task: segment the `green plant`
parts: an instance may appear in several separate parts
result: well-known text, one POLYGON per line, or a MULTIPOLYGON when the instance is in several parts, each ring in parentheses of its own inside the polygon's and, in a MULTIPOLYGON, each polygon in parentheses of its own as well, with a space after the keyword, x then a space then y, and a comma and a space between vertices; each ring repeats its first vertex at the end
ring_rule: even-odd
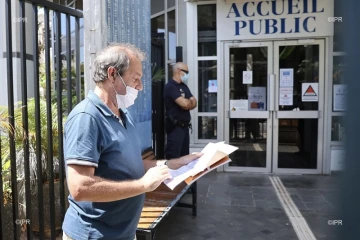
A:
MULTIPOLYGON (((53 146, 52 147, 55 172, 59 162, 57 157, 59 153, 58 139, 59 137, 57 108, 56 104, 51 104, 51 110, 52 114, 51 118, 51 129, 47 129, 47 111, 46 100, 43 98, 40 99, 40 120, 41 128, 37 130, 35 120, 35 100, 32 98, 27 101, 28 119, 28 131, 29 153, 30 179, 31 189, 34 193, 36 189, 36 182, 38 178, 37 168, 36 143, 38 139, 36 139, 36 132, 41 131, 41 156, 40 156, 42 163, 42 175, 43 183, 47 181, 49 176, 48 161, 48 142, 52 141, 53 146), (52 131, 52 139, 48 139, 48 131, 52 131)), ((22 118, 22 114, 23 106, 21 102, 15 104, 14 116, 15 126, 12 131, 4 132, 2 133, 1 146, 1 158, 3 162, 2 170, 8 172, 7 179, 10 174, 9 170, 10 166, 10 147, 9 134, 13 134, 15 143, 16 159, 17 175, 18 183, 20 187, 19 192, 21 200, 24 195, 24 185, 25 181, 24 170, 24 155, 23 142, 25 139, 22 118)), ((1 107, 1 114, 3 119, 8 119, 8 112, 6 107, 1 107)), ((3 188, 8 188, 7 183, 3 188)))
MULTIPOLYGON (((1 161, 2 173, 1 175, 3 184, 2 185, 2 189, 4 196, 4 204, 11 200, 11 194, 10 167, 10 163, 9 159, 3 159, 3 157, 1 154, 1 161)), ((6 142, 6 134, 13 134, 14 130, 11 126, 8 121, 7 114, 7 109, 4 107, 0 106, 0 141, 1 151, 3 151, 3 144, 5 140, 6 142)))
POLYGON ((4 196, 4 204, 11 200, 11 196, 12 190, 11 192, 10 169, 10 161, 5 161, 2 165, 2 183, 3 181, 2 189, 4 196))
POLYGON ((165 73, 165 72, 164 68, 158 67, 156 65, 156 63, 152 69, 152 82, 154 83, 162 81, 164 81, 165 73))

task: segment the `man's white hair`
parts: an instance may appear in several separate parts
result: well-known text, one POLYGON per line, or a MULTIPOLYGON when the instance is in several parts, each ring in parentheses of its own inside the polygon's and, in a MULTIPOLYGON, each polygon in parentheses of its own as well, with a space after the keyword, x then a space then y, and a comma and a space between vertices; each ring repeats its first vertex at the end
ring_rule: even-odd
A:
POLYGON ((94 61, 93 66, 93 79, 95 83, 101 82, 108 78, 108 74, 107 72, 109 67, 114 67, 118 72, 121 76, 129 67, 131 58, 134 57, 140 61, 145 61, 146 57, 145 53, 133 45, 128 43, 110 43, 109 46, 100 51, 94 61))

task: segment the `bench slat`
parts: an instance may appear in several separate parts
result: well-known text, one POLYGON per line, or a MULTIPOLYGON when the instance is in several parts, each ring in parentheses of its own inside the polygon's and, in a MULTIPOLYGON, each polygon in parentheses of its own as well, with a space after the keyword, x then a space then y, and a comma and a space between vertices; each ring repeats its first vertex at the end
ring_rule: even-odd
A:
POLYGON ((142 211, 143 212, 162 212, 168 207, 151 207, 145 206, 142 211))
POLYGON ((178 194, 166 193, 158 193, 155 192, 147 194, 147 198, 156 200, 160 200, 164 201, 165 200, 169 200, 174 199, 177 195, 178 194))
POLYGON ((163 212, 142 212, 141 215, 141 217, 157 217, 161 216, 163 212))
POLYGON ((138 224, 138 227, 136 228, 141 229, 149 229, 151 227, 152 223, 148 224, 147 223, 145 224, 138 224))
POLYGON ((159 218, 155 217, 147 217, 145 218, 141 217, 139 221, 139 224, 143 224, 147 223, 150 224, 157 220, 159 218))
POLYGON ((159 206, 167 208, 170 204, 171 203, 159 203, 155 201, 152 202, 148 201, 149 202, 145 202, 146 206, 151 207, 159 207, 159 206))

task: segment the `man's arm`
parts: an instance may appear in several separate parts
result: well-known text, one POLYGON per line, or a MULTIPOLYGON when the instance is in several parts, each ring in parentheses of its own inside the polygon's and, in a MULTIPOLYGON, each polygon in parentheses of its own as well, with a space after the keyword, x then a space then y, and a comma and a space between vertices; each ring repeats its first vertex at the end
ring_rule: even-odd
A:
POLYGON ((187 99, 181 96, 182 97, 178 97, 175 101, 179 106, 185 110, 190 110, 194 109, 197 105, 197 99, 196 101, 195 97, 191 97, 190 99, 187 99))
POLYGON ((189 100, 191 101, 191 106, 189 110, 191 110, 195 108, 196 108, 197 104, 197 101, 195 97, 191 97, 189 100))
POLYGON ((71 196, 77 201, 102 202, 109 202, 128 198, 139 195, 143 193, 155 190, 164 180, 171 177, 168 171, 168 166, 159 166, 149 169, 141 179, 125 181, 118 181, 108 180, 100 177, 94 176, 95 168, 91 166, 68 164, 68 173, 67 182, 71 196))
MULTIPOLYGON (((186 155, 185 156, 175 159, 173 159, 169 161, 167 161, 167 165, 169 169, 171 169, 175 170, 185 165, 186 165, 192 161, 197 159, 201 157, 204 154, 202 153, 196 153, 192 154, 186 155)), ((149 169, 155 166, 156 166, 158 161, 150 160, 143 160, 145 170, 147 171, 149 169)))
POLYGON ((189 99, 184 98, 184 97, 181 96, 179 97, 175 100, 175 103, 181 107, 182 109, 186 110, 190 110, 193 104, 191 100, 189 99))

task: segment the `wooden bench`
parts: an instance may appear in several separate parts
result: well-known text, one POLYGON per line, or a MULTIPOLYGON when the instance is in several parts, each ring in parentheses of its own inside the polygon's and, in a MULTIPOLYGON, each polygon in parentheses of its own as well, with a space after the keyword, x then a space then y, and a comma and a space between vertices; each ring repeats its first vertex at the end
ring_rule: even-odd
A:
MULTIPOLYGON (((196 217, 197 209, 197 199, 196 182, 191 185, 184 183, 179 184, 174 190, 169 189, 165 184, 162 184, 155 190, 146 194, 144 206, 141 215, 139 223, 137 229, 137 237, 144 236, 146 240, 151 240, 155 239, 155 231, 157 226, 168 214, 172 208, 176 206, 183 207, 192 208, 192 215, 196 217), (192 204, 181 203, 180 201, 188 191, 192 194, 192 204)), ((144 160, 156 160, 154 153, 151 149, 145 151, 142 156, 144 160)))

